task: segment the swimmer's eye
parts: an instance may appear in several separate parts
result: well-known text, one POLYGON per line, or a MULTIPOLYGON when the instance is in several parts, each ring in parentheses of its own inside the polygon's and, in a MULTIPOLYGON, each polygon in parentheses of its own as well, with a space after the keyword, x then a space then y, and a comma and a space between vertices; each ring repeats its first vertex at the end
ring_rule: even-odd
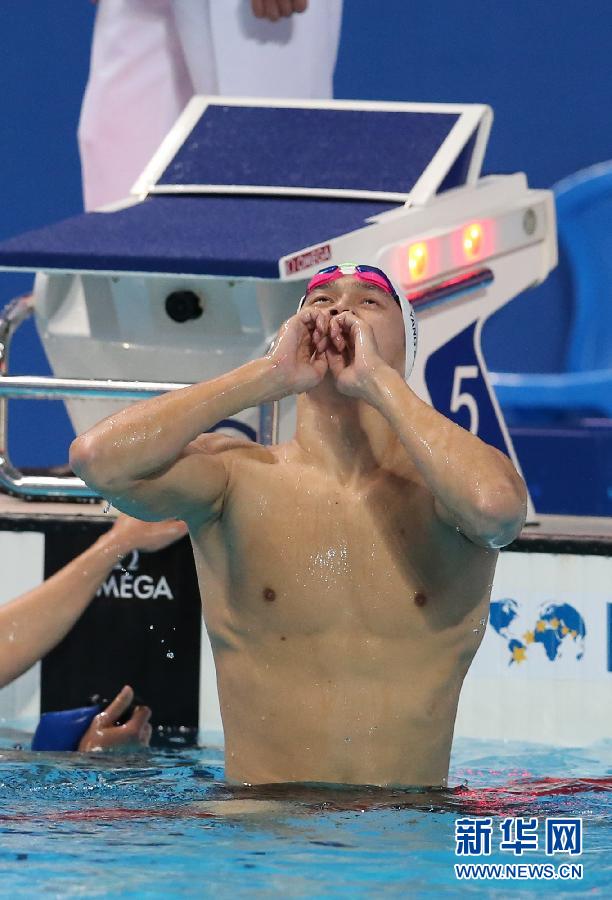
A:
POLYGON ((313 300, 311 301, 311 305, 313 305, 317 304, 321 302, 332 302, 330 297, 322 296, 318 296, 313 300))
POLYGON ((362 299, 362 303, 366 303, 371 304, 376 306, 378 305, 378 301, 371 297, 367 296, 362 299))

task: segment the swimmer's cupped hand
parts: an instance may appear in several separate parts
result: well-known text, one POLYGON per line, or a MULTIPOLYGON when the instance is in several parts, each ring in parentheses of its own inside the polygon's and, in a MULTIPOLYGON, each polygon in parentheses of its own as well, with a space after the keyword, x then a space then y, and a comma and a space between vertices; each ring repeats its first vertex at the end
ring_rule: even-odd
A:
POLYGON ((346 311, 330 318, 328 329, 329 338, 324 348, 325 356, 330 370, 335 380, 338 390, 346 395, 369 400, 375 373, 378 368, 386 365, 380 354, 373 330, 369 324, 363 321, 350 312, 346 311))
POLYGON ((322 311, 308 308, 301 311, 283 324, 271 348, 265 356, 274 363, 273 376, 275 381, 274 396, 270 399, 280 399, 285 396, 306 392, 317 386, 324 378, 328 370, 328 364, 325 354, 325 348, 329 339, 327 319, 328 315, 322 311))

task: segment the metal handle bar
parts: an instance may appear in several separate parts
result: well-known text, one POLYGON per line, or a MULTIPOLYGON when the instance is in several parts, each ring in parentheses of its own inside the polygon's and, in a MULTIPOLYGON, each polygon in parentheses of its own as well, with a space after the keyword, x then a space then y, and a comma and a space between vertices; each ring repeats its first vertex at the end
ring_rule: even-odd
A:
MULTIPOLYGON (((7 450, 8 408, 8 399, 99 399, 132 401, 155 396, 189 386, 182 383, 81 379, 29 376, 7 376, 10 344, 16 328, 33 313, 34 305, 33 296, 28 295, 9 302, 0 313, 0 490, 22 498, 99 499, 98 495, 78 477, 34 476, 23 475, 10 461, 7 450)), ((278 430, 277 410, 273 404, 265 404, 260 409, 260 438, 270 444, 278 430)))
MULTIPOLYGON (((21 376, 0 376, 0 405, 5 406, 8 398, 33 399, 106 399, 137 400, 189 386, 181 383, 111 381, 21 376)), ((27 476, 18 471, 11 463, 5 451, 0 456, 0 489, 21 497, 87 498, 99 497, 78 477, 36 476, 27 476)))
POLYGON ((77 399, 136 400, 187 387, 189 383, 147 382, 81 379, 29 376, 5 376, 0 379, 0 397, 15 399, 77 399))

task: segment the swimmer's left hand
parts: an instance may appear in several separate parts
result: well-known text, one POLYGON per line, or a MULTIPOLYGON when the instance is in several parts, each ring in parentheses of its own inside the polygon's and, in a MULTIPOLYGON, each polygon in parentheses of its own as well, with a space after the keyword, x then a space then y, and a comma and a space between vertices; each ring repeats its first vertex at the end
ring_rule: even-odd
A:
POLYGON ((149 745, 152 732, 152 727, 149 721, 151 714, 151 709, 145 706, 137 706, 129 720, 124 725, 116 725, 117 721, 129 707, 133 700, 134 693, 131 687, 126 685, 106 708, 95 717, 79 744, 79 751, 83 752, 102 751, 115 748, 144 747, 149 745))
POLYGON ((382 366, 387 365, 380 356, 373 330, 370 325, 356 317, 353 313, 347 311, 331 318, 329 322, 329 344, 325 350, 326 359, 339 391, 346 395, 370 401, 373 392, 375 372, 382 366))

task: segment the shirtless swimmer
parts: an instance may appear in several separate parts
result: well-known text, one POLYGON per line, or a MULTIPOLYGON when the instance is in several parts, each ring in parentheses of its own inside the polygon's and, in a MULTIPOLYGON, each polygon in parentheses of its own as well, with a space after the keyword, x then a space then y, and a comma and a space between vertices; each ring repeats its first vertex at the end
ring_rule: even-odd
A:
POLYGON ((150 521, 178 517, 189 524, 203 600, 204 613, 214 652, 225 735, 227 779, 246 783, 317 782, 398 786, 445 785, 457 706, 462 682, 482 637, 498 549, 515 539, 524 523, 527 490, 509 459, 420 400, 404 381, 405 341, 402 307, 387 278, 364 278, 355 267, 340 268, 331 279, 315 276, 297 314, 284 324, 270 353, 220 377, 128 407, 76 439, 71 448, 72 467, 94 488, 125 512, 150 521), (297 432, 290 442, 270 447, 205 432, 221 419, 293 393, 297 396, 297 432))

